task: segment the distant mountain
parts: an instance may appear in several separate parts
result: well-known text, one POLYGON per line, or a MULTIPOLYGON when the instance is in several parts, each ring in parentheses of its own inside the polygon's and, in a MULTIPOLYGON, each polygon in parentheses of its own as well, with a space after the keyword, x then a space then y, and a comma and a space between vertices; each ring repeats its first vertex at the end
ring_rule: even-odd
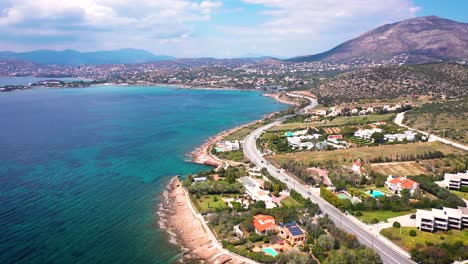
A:
POLYGON ((314 55, 297 57, 289 59, 289 61, 296 62, 327 61, 343 61, 355 58, 360 59, 389 59, 396 55, 405 54, 409 55, 409 60, 414 63, 435 61, 442 60, 464 60, 468 59, 468 24, 432 16, 409 19, 399 22, 382 26, 367 32, 354 39, 347 41, 328 51, 314 55))
POLYGON ((27 52, 22 52, 18 53, 6 51, 7 52, 0 52, 0 60, 17 60, 28 61, 40 64, 77 65, 88 65, 111 64, 130 64, 166 60, 171 60, 175 59, 174 57, 159 55, 155 55, 147 51, 135 49, 120 49, 118 50, 87 52, 81 52, 73 50, 53 51, 55 50, 39 50, 27 52))

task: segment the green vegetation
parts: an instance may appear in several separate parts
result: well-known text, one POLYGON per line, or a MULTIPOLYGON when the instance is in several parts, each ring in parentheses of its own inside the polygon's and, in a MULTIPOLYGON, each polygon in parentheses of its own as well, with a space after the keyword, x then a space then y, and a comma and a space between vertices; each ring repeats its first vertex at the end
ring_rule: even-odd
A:
POLYGON ((362 125, 382 121, 389 121, 394 119, 395 115, 396 114, 390 113, 386 114, 377 114, 365 116, 361 116, 343 117, 330 118, 323 122, 298 123, 285 123, 271 128, 270 131, 286 131, 304 129, 308 127, 326 127, 341 126, 358 125, 362 125))
POLYGON ((192 194, 198 193, 199 194, 223 194, 227 193, 234 194, 239 193, 242 189, 243 191, 243 187, 241 183, 237 182, 230 183, 226 181, 207 181, 205 182, 198 182, 194 183, 188 187, 189 192, 192 194))
POLYGON ((452 263, 454 259, 464 259, 468 258, 468 230, 458 230, 440 231, 433 233, 421 231, 411 227, 403 227, 399 228, 391 227, 382 230, 381 234, 394 242, 406 250, 410 251, 414 260, 421 263, 452 263), (411 236, 410 232, 416 234, 415 236, 411 236), (433 258, 437 255, 436 259, 433 258))
POLYGON ((235 131, 232 133, 224 137, 223 140, 229 141, 238 140, 242 140, 249 134, 254 130, 263 125, 265 124, 262 122, 257 122, 253 124, 240 129, 235 131))
POLYGON ((405 122, 407 125, 420 130, 426 131, 431 130, 431 133, 464 143, 468 143, 468 96, 463 99, 441 102, 428 103, 405 114, 405 122))
POLYGON ((281 199, 281 203, 283 206, 290 207, 297 207, 301 206, 301 204, 297 202, 297 201, 290 197, 288 197, 286 198, 282 200, 281 199))
POLYGON ((357 218, 363 222, 367 224, 371 224, 373 219, 377 219, 379 223, 380 222, 385 222, 390 218, 392 218, 404 215, 410 214, 415 212, 417 210, 395 212, 390 210, 380 210, 378 211, 366 211, 362 212, 363 215, 357 218))
POLYGON ((468 200, 468 192, 464 192, 455 190, 450 190, 450 192, 462 198, 463 199, 468 200))
POLYGON ((365 68, 342 74, 327 80, 321 85, 316 85, 311 92, 319 96, 319 101, 323 104, 327 104, 345 102, 349 102, 367 98, 371 100, 403 97, 407 97, 429 95, 438 98, 443 96, 456 97, 460 98, 466 95, 466 83, 468 83, 468 66, 454 63, 429 63, 431 64, 409 65, 402 66, 392 65, 379 67, 365 68))
POLYGON ((228 160, 232 160, 238 162, 244 160, 244 154, 242 149, 238 149, 240 150, 229 151, 221 152, 216 152, 215 156, 216 155, 219 158, 228 160))
POLYGON ((222 199, 222 195, 204 195, 199 198, 193 197, 192 200, 199 211, 203 214, 209 212, 211 212, 225 209, 227 207, 222 199))
POLYGON ((344 149, 329 151, 304 152, 294 153, 280 154, 268 157, 268 159, 281 165, 286 163, 292 160, 301 163, 320 162, 324 163, 330 161, 334 163, 343 163, 343 161, 347 161, 360 159, 365 163, 372 161, 375 162, 381 162, 378 160, 399 161, 406 157, 413 157, 415 160, 418 155, 425 155, 428 153, 436 153, 440 152, 445 155, 454 153, 457 154, 464 154, 464 152, 451 146, 438 142, 420 142, 418 143, 411 143, 399 145, 397 147, 390 145, 383 145, 371 147, 344 149))
POLYGON ((439 205, 433 207, 440 207, 444 206, 448 207, 455 208, 459 206, 465 207, 466 205, 464 201, 459 197, 448 190, 439 186, 434 182, 434 178, 430 176, 421 175, 419 176, 415 176, 409 177, 420 183, 420 188, 435 196, 439 199, 439 205))

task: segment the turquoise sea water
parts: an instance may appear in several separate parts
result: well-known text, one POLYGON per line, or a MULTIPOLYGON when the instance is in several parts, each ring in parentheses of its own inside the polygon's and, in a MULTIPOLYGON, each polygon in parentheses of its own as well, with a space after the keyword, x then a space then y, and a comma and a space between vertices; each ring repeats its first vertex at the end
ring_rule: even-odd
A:
POLYGON ((93 87, 80 89, 41 89, 0 94, 0 263, 169 263, 179 254, 179 249, 167 242, 168 238, 164 232, 156 229, 155 209, 161 192, 171 175, 194 173, 207 167, 186 162, 186 154, 202 143, 206 138, 223 130, 258 118, 267 113, 280 110, 286 107, 256 92, 200 90, 178 90, 168 87, 93 87))

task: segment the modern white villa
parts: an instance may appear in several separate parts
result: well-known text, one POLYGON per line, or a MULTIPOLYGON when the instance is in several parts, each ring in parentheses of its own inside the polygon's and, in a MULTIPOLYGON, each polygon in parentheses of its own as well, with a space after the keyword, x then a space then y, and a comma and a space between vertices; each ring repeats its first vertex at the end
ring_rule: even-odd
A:
POLYGON ((452 174, 446 173, 444 176, 444 186, 449 189, 453 189, 458 190, 462 187, 468 187, 468 171, 461 173, 452 174))
POLYGON ((416 225, 420 230, 425 231, 433 232, 438 230, 442 230, 446 231, 450 229, 457 229, 459 230, 463 228, 468 227, 468 208, 464 207, 459 207, 456 209, 443 207, 443 209, 432 209, 431 211, 423 210, 418 209, 416 213, 416 225))

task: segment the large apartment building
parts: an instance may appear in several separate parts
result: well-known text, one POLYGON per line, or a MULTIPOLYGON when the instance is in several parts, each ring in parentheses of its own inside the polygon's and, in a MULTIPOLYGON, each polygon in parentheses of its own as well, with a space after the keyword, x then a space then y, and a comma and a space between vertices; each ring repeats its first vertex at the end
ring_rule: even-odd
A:
POLYGON ((450 189, 454 189, 459 190, 462 186, 467 187, 468 187, 468 171, 467 171, 464 173, 451 174, 447 173, 444 175, 444 184, 446 188, 450 189))
POLYGON ((464 207, 459 207, 456 209, 443 207, 442 209, 434 209, 434 208, 430 211, 418 209, 416 213, 416 224, 418 228, 423 231, 427 231, 432 232, 439 230, 447 231, 449 229, 460 229, 468 227, 468 208, 464 207))

